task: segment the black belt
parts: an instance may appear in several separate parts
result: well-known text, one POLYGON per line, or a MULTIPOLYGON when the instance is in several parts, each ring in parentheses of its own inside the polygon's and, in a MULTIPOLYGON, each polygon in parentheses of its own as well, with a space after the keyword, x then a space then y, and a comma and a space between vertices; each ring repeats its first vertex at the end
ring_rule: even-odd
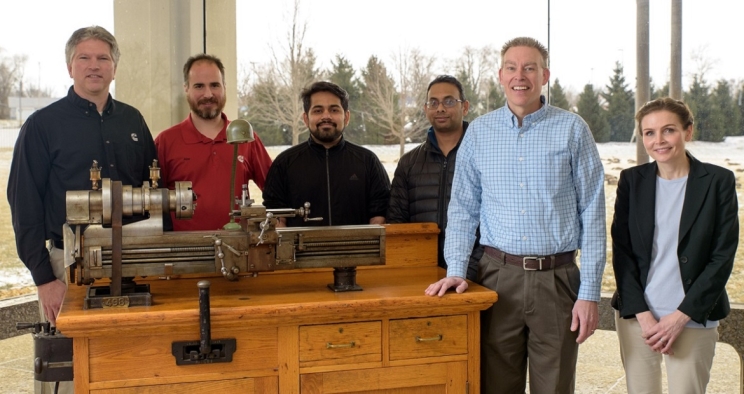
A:
POLYGON ((489 246, 485 246, 485 253, 492 257, 502 261, 507 264, 517 266, 527 270, 545 271, 575 262, 576 251, 565 252, 553 255, 541 256, 524 256, 508 254, 498 249, 489 246))

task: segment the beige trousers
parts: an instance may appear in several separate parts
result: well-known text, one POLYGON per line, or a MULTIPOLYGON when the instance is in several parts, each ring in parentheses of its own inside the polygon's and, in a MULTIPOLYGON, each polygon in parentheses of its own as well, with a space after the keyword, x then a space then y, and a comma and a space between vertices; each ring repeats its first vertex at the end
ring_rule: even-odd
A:
POLYGON ((546 271, 526 271, 522 268, 506 264, 485 253, 479 264, 478 282, 498 293, 498 301, 490 308, 482 312, 481 374, 483 394, 512 394, 525 392, 528 368, 530 393, 557 393, 566 394, 574 392, 575 372, 578 351, 577 332, 570 332, 573 306, 577 297, 580 281, 579 269, 576 264, 570 264, 546 271))
MULTIPOLYGON (((67 271, 64 266, 64 261, 63 250, 52 247, 49 250, 50 257, 50 261, 55 277, 69 285, 69 281, 67 276, 67 271)), ((41 299, 38 300, 39 306, 39 312, 42 323, 48 321, 44 313, 43 305, 41 299)))
POLYGON ((685 328, 671 347, 675 355, 662 355, 651 350, 646 344, 641 335, 641 327, 636 319, 622 319, 616 310, 615 318, 622 362, 625 369, 628 394, 662 394, 662 382, 661 361, 664 360, 668 379, 668 392, 676 394, 704 394, 708 383, 718 337, 718 328, 685 328))

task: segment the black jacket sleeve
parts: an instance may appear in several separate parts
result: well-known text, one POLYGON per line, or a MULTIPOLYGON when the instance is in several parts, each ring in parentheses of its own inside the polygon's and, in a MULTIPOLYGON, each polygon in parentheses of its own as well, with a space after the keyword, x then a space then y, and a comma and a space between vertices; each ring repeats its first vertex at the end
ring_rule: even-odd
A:
POLYGON ((263 200, 263 204, 266 208, 271 209, 286 208, 290 206, 287 195, 289 196, 286 182, 287 180, 286 169, 284 163, 280 155, 271 165, 267 174, 262 196, 263 200))
POLYGON ((376 156, 373 155, 368 158, 369 183, 368 187, 369 195, 369 203, 368 210, 370 218, 378 216, 386 217, 390 198, 390 180, 382 164, 376 156))
POLYGON ((410 167, 407 158, 409 157, 404 155, 399 162, 395 171, 390 192, 390 200, 387 221, 389 223, 406 223, 410 222, 409 203, 409 189, 408 180, 410 167))
POLYGON ((634 254, 629 225, 630 205, 630 185, 633 181, 633 173, 626 170, 621 172, 617 186, 617 194, 615 204, 613 220, 611 227, 612 245, 612 261, 616 282, 617 293, 613 298, 613 306, 618 309, 621 317, 634 317, 636 314, 650 310, 644 298, 644 288, 641 281, 639 264, 634 254))
POLYGON ((48 144, 44 137, 41 125, 36 122, 37 118, 32 115, 22 127, 14 149, 7 189, 8 200, 10 207, 18 254, 20 259, 30 271, 34 282, 37 286, 54 281, 56 278, 49 260, 49 255, 45 243, 46 238, 45 219, 45 202, 51 163, 51 159, 47 148, 48 144))
POLYGON ((685 289, 685 297, 677 309, 690 317, 694 321, 704 325, 708 319, 716 320, 728 314, 730 309, 725 287, 732 271, 739 238, 738 206, 734 174, 728 170, 716 171, 710 169, 713 179, 704 208, 700 212, 701 218, 697 218, 690 231, 680 242, 678 253, 679 259, 687 261, 681 269, 682 278, 685 289), (719 309, 725 307, 725 312, 719 309))

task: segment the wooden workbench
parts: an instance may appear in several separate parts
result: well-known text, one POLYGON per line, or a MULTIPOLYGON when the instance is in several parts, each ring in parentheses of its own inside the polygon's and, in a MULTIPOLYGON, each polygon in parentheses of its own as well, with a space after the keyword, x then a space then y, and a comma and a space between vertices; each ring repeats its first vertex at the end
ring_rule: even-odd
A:
POLYGON ((308 394, 315 393, 478 393, 480 384, 480 311, 489 307, 497 298, 494 292, 474 284, 463 294, 448 294, 441 298, 425 296, 423 289, 446 274, 436 264, 437 227, 433 224, 389 225, 386 231, 387 266, 359 268, 357 282, 365 289, 360 292, 334 293, 325 287, 333 281, 331 270, 295 271, 262 274, 232 282, 219 277, 211 277, 211 336, 213 340, 235 338, 238 346, 231 363, 177 366, 171 348, 173 341, 199 341, 197 278, 150 281, 153 306, 115 309, 82 310, 85 287, 70 286, 57 323, 58 328, 74 341, 74 384, 76 393, 163 393, 167 392, 308 394))

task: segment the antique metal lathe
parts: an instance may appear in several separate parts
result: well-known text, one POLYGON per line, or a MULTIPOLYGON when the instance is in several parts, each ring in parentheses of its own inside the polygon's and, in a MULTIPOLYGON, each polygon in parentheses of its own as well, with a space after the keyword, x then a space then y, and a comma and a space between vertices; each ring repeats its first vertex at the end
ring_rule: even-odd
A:
POLYGON ((157 277, 170 278, 177 275, 221 273, 227 280, 237 280, 240 275, 256 275, 260 272, 279 270, 334 267, 334 283, 328 286, 335 291, 360 290, 355 277, 357 266, 385 264, 385 231, 383 226, 371 225, 277 228, 277 218, 298 216, 311 221, 309 204, 295 209, 268 209, 247 199, 247 187, 230 214, 231 230, 182 232, 164 231, 164 222, 173 213, 176 220, 189 220, 197 206, 190 182, 176 182, 174 191, 158 187, 159 175, 158 164, 155 160, 150 169, 151 180, 138 188, 100 178, 100 170, 94 161, 91 171, 92 190, 67 191, 67 223, 64 227, 64 252, 67 266, 72 265, 71 276, 78 285, 91 285, 96 279, 111 278, 110 285, 89 288, 85 303, 85 308, 120 307, 152 304, 148 284, 141 288, 130 280, 136 277, 157 277))

